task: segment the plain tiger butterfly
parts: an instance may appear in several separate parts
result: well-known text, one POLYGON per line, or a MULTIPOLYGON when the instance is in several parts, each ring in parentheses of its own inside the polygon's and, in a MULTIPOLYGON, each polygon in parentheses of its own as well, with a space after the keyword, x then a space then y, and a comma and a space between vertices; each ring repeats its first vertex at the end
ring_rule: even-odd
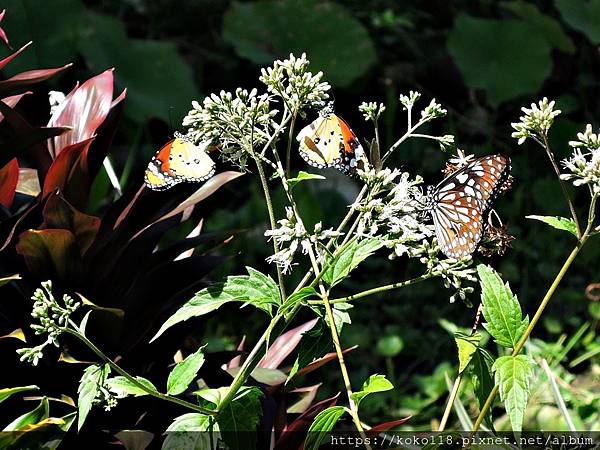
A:
POLYGON ((205 142, 195 145, 186 136, 176 133, 174 138, 159 149, 148 165, 145 174, 145 185, 152 190, 164 190, 182 182, 202 182, 211 177, 215 171, 215 164, 207 152, 211 142, 205 142))
POLYGON ((347 172, 356 169, 361 162, 366 163, 366 156, 364 150, 357 137, 344 120, 333 112, 330 106, 321 111, 319 117, 300 131, 296 139, 300 142, 299 151, 302 158, 309 164, 315 167, 322 168, 333 167, 342 171, 347 172))
POLYGON ((426 210, 431 214, 434 224, 437 239, 444 254, 451 258, 461 258, 472 254, 477 248, 482 238, 485 225, 484 221, 496 196, 504 188, 510 172, 510 159, 501 155, 491 155, 475 159, 447 177, 428 192, 426 210))

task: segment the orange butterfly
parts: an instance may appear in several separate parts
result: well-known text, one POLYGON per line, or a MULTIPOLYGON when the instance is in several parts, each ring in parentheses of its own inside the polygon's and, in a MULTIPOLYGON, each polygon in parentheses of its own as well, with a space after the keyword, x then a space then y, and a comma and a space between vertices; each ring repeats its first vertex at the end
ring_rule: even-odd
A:
POLYGON ((176 133, 175 138, 164 145, 155 155, 150 162, 145 172, 145 185, 152 190, 164 190, 182 182, 202 182, 211 177, 215 172, 215 163, 206 152, 211 142, 205 142, 195 145, 183 135, 176 133))

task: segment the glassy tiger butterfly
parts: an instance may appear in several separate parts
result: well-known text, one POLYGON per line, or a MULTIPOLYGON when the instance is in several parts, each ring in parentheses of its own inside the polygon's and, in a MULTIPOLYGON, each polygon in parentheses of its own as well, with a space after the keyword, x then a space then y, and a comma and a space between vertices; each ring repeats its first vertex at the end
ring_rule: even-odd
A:
POLYGON ((447 177, 428 192, 426 210, 432 215, 437 239, 444 254, 449 257, 458 259, 472 254, 477 248, 482 238, 485 225, 484 221, 495 198, 504 187, 509 177, 510 169, 510 159, 501 155, 491 155, 474 159, 447 177))
POLYGON ((331 108, 326 108, 321 113, 319 117, 299 132, 297 139, 300 143, 299 152, 303 159, 312 166, 320 168, 333 167, 345 172, 355 169, 361 161, 366 161, 366 155, 357 137, 345 121, 334 113, 331 108))
POLYGON ((183 135, 176 133, 175 138, 161 147, 149 163, 145 173, 145 185, 152 190, 164 190, 182 182, 202 182, 211 177, 215 171, 215 163, 206 152, 211 142, 205 142, 195 145, 183 135))

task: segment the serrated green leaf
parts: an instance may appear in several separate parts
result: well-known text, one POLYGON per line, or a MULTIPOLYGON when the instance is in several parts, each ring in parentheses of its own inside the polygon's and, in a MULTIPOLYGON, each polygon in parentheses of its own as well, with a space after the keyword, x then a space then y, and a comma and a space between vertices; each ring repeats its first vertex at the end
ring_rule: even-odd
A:
POLYGON ((320 179, 318 180, 326 179, 325 177, 321 175, 308 173, 304 171, 299 171, 297 177, 291 178, 287 180, 288 185, 290 189, 291 189, 299 183, 303 181, 314 179, 320 179))
POLYGON ((564 31, 559 21, 541 12, 535 4, 529 3, 522 1, 511 1, 509 2, 503 2, 501 6, 511 11, 524 21, 529 24, 555 48, 569 54, 574 53, 576 49, 572 40, 564 31))
POLYGON ((524 355, 518 355, 516 356, 503 356, 497 359, 493 364, 492 369, 495 375, 495 381, 499 388, 500 398, 504 402, 506 411, 509 416, 513 431, 519 433, 522 429, 522 424, 530 390, 529 381, 532 369, 528 357, 524 355))
POLYGON ((14 420, 1 431, 5 432, 9 432, 21 430, 23 428, 30 425, 34 425, 41 422, 49 417, 49 404, 48 400, 45 396, 41 401, 39 405, 33 410, 20 416, 14 420))
POLYGON ((467 367, 471 361, 474 354, 477 350, 481 336, 478 332, 472 335, 466 335, 466 334, 457 332, 454 336, 456 344, 458 349, 459 367, 459 374, 463 372, 467 367))
POLYGON ((166 431, 166 437, 161 448, 163 450, 212 450, 217 448, 217 443, 220 437, 217 423, 211 423, 211 417, 198 413, 188 413, 176 418, 166 431), (212 449, 211 446, 211 433, 212 435, 212 449))
POLYGON ((600 44, 600 22, 597 17, 600 17, 600 0, 555 0, 554 4, 561 14, 567 24, 573 28, 585 34, 592 43, 596 44, 600 44))
POLYGON ((272 305, 281 303, 279 290, 273 279, 250 267, 246 267, 249 275, 231 276, 224 282, 215 284, 198 292, 192 299, 187 302, 164 323, 151 341, 155 340, 171 327, 190 318, 202 316, 219 308, 224 304, 230 302, 242 302, 246 305, 252 305, 266 312, 271 315, 272 305))
POLYGON ((78 430, 80 430, 84 423, 87 416, 91 410, 94 399, 99 391, 99 387, 103 385, 110 371, 110 367, 107 365, 100 366, 96 365, 91 365, 84 370, 78 389, 78 430))
POLYGON ((383 375, 376 374, 370 376, 363 384, 361 390, 353 393, 352 398, 355 402, 357 407, 364 398, 373 393, 386 391, 390 390, 394 388, 393 384, 383 375))
POLYGON ((502 279, 493 269, 480 263, 477 267, 482 292, 481 296, 483 305, 483 315, 486 321, 484 326, 498 344, 508 348, 514 348, 527 327, 529 323, 528 317, 522 318, 522 313, 520 305, 517 298, 511 291, 508 283, 503 284, 502 279))
POLYGON ((259 65, 271 64, 274 59, 287 57, 291 53, 299 55, 305 52, 310 60, 313 73, 320 71, 326 74, 327 81, 337 86, 346 86, 366 72, 376 60, 375 47, 366 29, 343 5, 338 3, 289 0, 268 0, 257 2, 232 2, 223 19, 223 38, 233 46, 237 54, 259 65), (351 66, 345 62, 352 60, 351 66))
POLYGON ((167 393, 171 395, 178 395, 185 391, 190 384, 195 378, 198 371, 204 363, 203 347, 200 347, 196 352, 190 355, 181 362, 177 363, 169 375, 167 385, 167 393))
POLYGON ((551 46, 546 39, 531 25, 523 21, 514 19, 504 19, 500 20, 477 18, 463 13, 456 16, 453 27, 448 36, 448 50, 462 73, 467 85, 471 88, 486 90, 489 103, 496 105, 525 94, 531 94, 539 91, 544 81, 552 70, 551 46))
MULTIPOLYGON (((138 397, 150 394, 147 391, 138 386, 123 376, 117 376, 107 379, 105 382, 111 392, 112 392, 118 397, 124 397, 131 395, 138 397)), ((151 391, 158 392, 152 382, 140 376, 136 376, 135 379, 151 391)))
POLYGON ((259 389, 254 387, 244 387, 229 404, 220 413, 217 419, 222 440, 230 450, 254 450, 256 447, 256 442, 257 438, 256 429, 260 421, 262 410, 260 403, 260 399, 263 395, 259 389))
POLYGON ((17 393, 33 390, 38 390, 39 388, 38 386, 34 385, 29 385, 27 386, 16 387, 10 388, 6 388, 0 389, 0 404, 11 396, 17 393))
POLYGON ((297 303, 309 298, 318 296, 317 291, 313 287, 307 286, 292 294, 288 297, 282 305, 281 308, 287 310, 293 306, 297 303))
POLYGON ((526 218, 540 221, 545 223, 551 226, 556 229, 561 230, 567 231, 572 234, 577 238, 578 236, 577 227, 575 223, 572 219, 555 216, 528 215, 526 218))
MULTIPOLYGON (((485 349, 478 348, 472 357, 471 372, 471 378, 474 389, 481 410, 494 386, 491 368, 494 360, 485 349)), ((493 424, 492 420, 491 409, 489 409, 485 418, 486 424, 493 430, 493 424)))
POLYGON ((357 240, 344 249, 331 264, 329 268, 323 276, 323 280, 331 287, 344 280, 349 274, 353 270, 362 262, 376 251, 383 246, 382 242, 376 239, 367 238, 362 240, 357 240))
POLYGON ((335 425, 342 415, 347 411, 345 407, 341 406, 333 406, 321 411, 315 418, 309 429, 305 440, 304 447, 305 450, 317 450, 328 432, 333 430, 335 425))

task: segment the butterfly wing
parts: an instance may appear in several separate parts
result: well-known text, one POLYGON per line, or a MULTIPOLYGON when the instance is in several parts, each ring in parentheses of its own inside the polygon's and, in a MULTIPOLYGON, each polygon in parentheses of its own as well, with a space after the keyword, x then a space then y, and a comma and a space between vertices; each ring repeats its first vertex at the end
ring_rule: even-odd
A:
POLYGON ((334 114, 318 118, 301 130, 296 139, 300 142, 299 152, 303 159, 309 164, 317 168, 336 167, 342 163, 342 151, 344 148, 343 135, 339 120, 334 114))
POLYGON ((200 182, 204 181, 213 175, 215 170, 215 164, 205 150, 208 148, 209 143, 203 143, 199 146, 180 138, 175 138, 163 146, 156 154, 150 162, 145 173, 145 183, 148 188, 155 190, 162 190, 167 189, 181 182, 200 182))
POLYGON ((432 214, 437 237, 443 253, 452 258, 460 258, 472 254, 477 247, 483 234, 484 216, 492 202, 508 177, 510 169, 510 163, 509 159, 500 155, 492 155, 479 158, 469 164, 443 180, 434 190, 432 214))
POLYGON ((339 123, 342 136, 342 141, 344 146, 342 154, 343 156, 343 161, 341 170, 351 170, 356 168, 362 160, 363 164, 366 160, 366 156, 363 148, 354 132, 350 128, 348 124, 340 116, 335 116, 339 123))

